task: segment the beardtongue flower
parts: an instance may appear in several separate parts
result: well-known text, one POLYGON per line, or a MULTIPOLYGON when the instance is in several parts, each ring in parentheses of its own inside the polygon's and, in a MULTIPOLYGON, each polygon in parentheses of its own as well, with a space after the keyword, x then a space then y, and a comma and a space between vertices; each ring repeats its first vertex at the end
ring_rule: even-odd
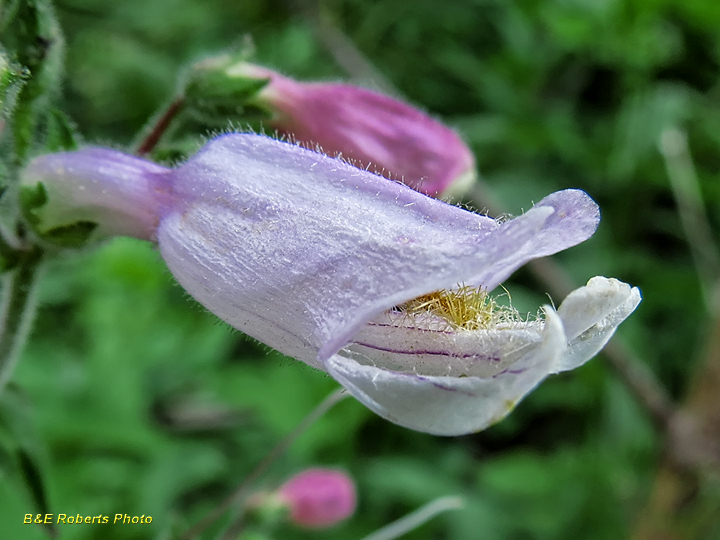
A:
POLYGON ((191 73, 186 92, 187 101, 207 107, 209 101, 233 101, 237 104, 258 107, 270 114, 267 125, 307 146, 319 145, 327 155, 340 155, 356 165, 402 182, 416 190, 434 197, 446 197, 460 194, 475 180, 475 163, 473 154, 454 131, 410 105, 382 94, 352 85, 335 83, 299 82, 266 68, 227 57, 219 57, 199 63, 191 73), (259 85, 258 81, 267 81, 266 85, 259 85))
POLYGON ((640 301, 640 291, 616 280, 598 277, 570 294, 557 310, 545 305, 543 318, 523 321, 494 306, 483 291, 492 291, 516 269, 533 258, 550 255, 583 241, 593 234, 600 218, 597 206, 582 190, 566 190, 551 194, 518 218, 501 222, 447 204, 336 159, 259 135, 231 134, 215 138, 186 163, 172 170, 112 150, 95 148, 38 157, 22 173, 26 214, 41 237, 57 238, 77 228, 77 222, 98 226, 81 228, 94 238, 124 233, 154 241, 174 276, 201 304, 234 327, 284 353, 330 374, 367 407, 394 423, 433 434, 456 435, 481 430, 502 418, 547 375, 579 366, 596 354, 640 301))

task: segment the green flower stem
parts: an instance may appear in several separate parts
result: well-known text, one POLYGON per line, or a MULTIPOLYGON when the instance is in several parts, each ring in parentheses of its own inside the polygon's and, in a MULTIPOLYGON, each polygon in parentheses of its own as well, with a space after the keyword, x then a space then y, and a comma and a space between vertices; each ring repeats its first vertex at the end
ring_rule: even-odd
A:
POLYGON ((668 178, 677 203, 680 220, 693 257, 705 299, 706 306, 710 314, 719 309, 720 301, 713 286, 720 278, 720 252, 717 248, 701 191, 699 182, 688 144, 687 135, 684 131, 674 128, 664 130, 658 144, 665 162, 668 178))
POLYGON ((255 467, 236 489, 233 493, 184 534, 180 540, 190 540, 197 537, 204 531, 213 524, 233 506, 240 506, 240 515, 235 518, 237 522, 230 525, 231 531, 239 528, 244 518, 244 509, 243 505, 253 486, 264 474, 277 459, 281 457, 297 438, 335 405, 349 395, 342 387, 333 392, 327 397, 297 425, 295 429, 278 443, 255 467))
POLYGON ((0 227, 0 273, 1 273, 10 268, 14 267, 18 257, 18 252, 15 246, 14 246, 8 241, 6 239, 1 226, 0 227))
POLYGON ((37 298, 37 284, 41 268, 41 255, 39 251, 34 251, 26 254, 14 269, 2 275, 0 295, 0 394, 10 379, 30 329, 35 310, 37 298))
POLYGON ((437 515, 450 510, 463 508, 464 504, 464 498, 457 496, 447 496, 436 499, 413 512, 363 538, 362 540, 394 540, 412 531, 421 526, 437 515))

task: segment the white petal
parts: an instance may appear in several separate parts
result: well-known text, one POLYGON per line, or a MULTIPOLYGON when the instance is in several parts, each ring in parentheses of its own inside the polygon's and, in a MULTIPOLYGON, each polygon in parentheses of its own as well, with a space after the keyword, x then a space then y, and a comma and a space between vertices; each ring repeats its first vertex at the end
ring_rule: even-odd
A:
POLYGON ((428 376, 469 377, 489 378, 507 369, 542 341, 543 321, 521 323, 499 328, 471 330, 449 328, 447 323, 429 316, 408 316, 404 314, 386 312, 365 325, 361 331, 353 337, 353 341, 343 349, 342 354, 364 365, 380 366, 386 370, 428 376))
POLYGON ((328 359, 325 364, 326 370, 354 396, 376 413, 392 422, 416 430, 438 435, 459 435, 479 431, 500 420, 513 409, 517 402, 547 376, 565 350, 566 342, 561 320, 554 311, 547 308, 545 327, 540 341, 507 369, 487 378, 467 377, 427 376, 388 370, 369 365, 363 365, 350 358, 337 354, 328 359))
POLYGON ((570 293, 559 307, 558 312, 562 320, 568 340, 568 348, 555 369, 555 373, 576 368, 583 364, 598 353, 610 339, 618 325, 633 312, 641 300, 640 290, 615 279, 598 276, 591 279, 587 285, 570 293))

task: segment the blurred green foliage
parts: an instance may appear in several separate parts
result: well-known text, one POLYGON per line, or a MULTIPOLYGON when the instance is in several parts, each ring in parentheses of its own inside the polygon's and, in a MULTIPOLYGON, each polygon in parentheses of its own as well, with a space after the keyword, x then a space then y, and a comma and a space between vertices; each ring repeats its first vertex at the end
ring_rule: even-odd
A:
MULTIPOLYGON (((617 277, 641 288, 645 301, 619 332, 677 398, 683 397, 707 332, 701 292, 657 145, 661 130, 673 126, 687 129, 703 196, 715 233, 720 229, 720 4, 703 0, 529 0, 510 2, 495 0, 335 0, 320 5, 323 17, 345 33, 392 87, 412 102, 457 128, 476 153, 480 173, 509 210, 515 214, 552 191, 573 186, 588 191, 603 209, 603 223, 594 238, 558 257, 579 283, 597 274, 617 277)), ((46 271, 38 322, 8 394, 24 405, 34 462, 45 472, 49 512, 88 515, 123 513, 154 516, 150 526, 60 526, 63 540, 164 539, 200 517, 230 491, 282 436, 337 385, 326 376, 250 341, 207 314, 176 285, 149 244, 119 239, 102 247, 55 261, 46 271)), ((268 489, 302 467, 321 464, 346 467, 359 482, 359 512, 344 525, 318 534, 282 528, 276 538, 358 538, 440 495, 460 494, 467 498, 466 509, 448 513, 408 535, 407 539, 560 540, 607 540, 627 537, 648 495, 661 446, 645 414, 599 358, 578 371, 550 378, 503 422, 481 434, 452 439, 432 437, 389 424, 351 400, 341 403, 307 432, 274 467, 267 480, 268 489)), ((254 42, 255 60, 297 78, 346 79, 349 74, 333 59, 314 4, 276 0, 58 0, 54 5, 65 39, 65 80, 56 89, 62 106, 87 142, 125 148, 137 140, 145 124, 173 99, 183 72, 192 61, 254 42)), ((24 513, 33 512, 32 498, 0 475, 0 531, 5 539, 45 539, 43 528, 21 524, 24 513)), ((542 289, 522 270, 507 285, 519 310, 532 311, 547 300, 542 289)), ((198 146, 209 125, 187 122, 180 149, 158 149, 174 156, 198 146)), ((56 132, 69 131, 63 115, 56 132)), ((695 538, 712 539, 701 530, 695 538)))

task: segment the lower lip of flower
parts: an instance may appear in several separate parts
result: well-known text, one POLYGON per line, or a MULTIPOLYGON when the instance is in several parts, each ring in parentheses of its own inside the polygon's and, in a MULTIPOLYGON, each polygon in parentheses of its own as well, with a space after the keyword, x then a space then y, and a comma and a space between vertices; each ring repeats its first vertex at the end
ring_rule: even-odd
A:
POLYGON ((362 364, 370 365, 392 371, 428 376, 468 377, 472 376, 484 378, 494 377, 512 370, 512 365, 540 343, 544 322, 539 316, 532 320, 523 320, 512 306, 499 306, 487 292, 479 288, 459 286, 455 289, 433 292, 385 312, 368 323, 340 353, 362 364))

